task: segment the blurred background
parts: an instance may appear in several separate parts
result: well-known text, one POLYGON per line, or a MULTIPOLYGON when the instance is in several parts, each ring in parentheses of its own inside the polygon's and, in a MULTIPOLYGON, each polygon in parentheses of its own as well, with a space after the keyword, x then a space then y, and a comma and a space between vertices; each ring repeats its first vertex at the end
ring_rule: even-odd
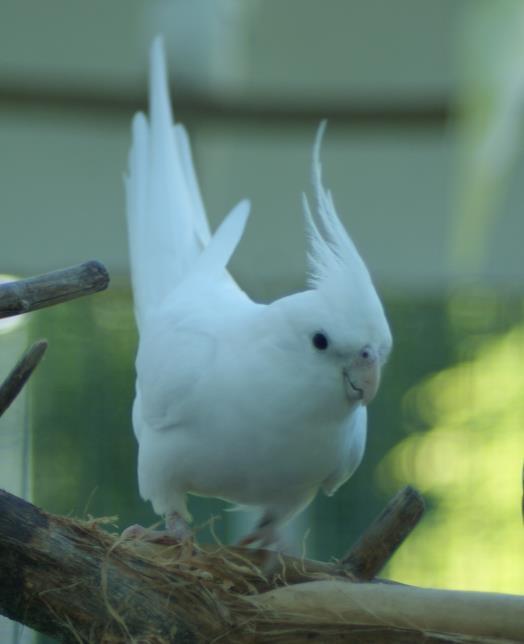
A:
MULTIPOLYGON (((6 322, 0 329, 0 377, 4 376, 31 340, 45 336, 51 344, 29 387, 0 421, 0 485, 52 511, 81 517, 118 515, 118 526, 157 521, 151 509, 139 499, 136 480, 136 447, 130 424, 136 340, 129 286, 123 183, 133 113, 146 108, 148 50, 153 35, 163 32, 168 52, 175 114, 189 129, 204 199, 213 229, 239 198, 250 197, 253 207, 248 229, 231 264, 232 273, 253 298, 265 302, 304 287, 305 253, 300 192, 309 189, 311 146, 320 119, 329 119, 322 153, 326 185, 332 190, 339 213, 368 264, 385 303, 396 344, 378 397, 370 409, 369 443, 363 465, 333 499, 319 498, 288 532, 294 550, 322 559, 341 556, 394 492, 409 482, 427 498, 428 514, 383 573, 401 582, 448 588, 524 593, 521 502, 524 412, 524 163, 524 4, 519 0, 284 0, 93 0, 83 3, 60 0, 3 0, 0 7, 0 196, 1 200, 0 273, 23 277, 97 258, 107 265, 113 279, 108 292, 6 322)), ((215 533, 228 542, 248 527, 244 519, 218 502, 194 499, 191 505, 202 540, 212 538, 206 525, 212 515, 215 533)), ((29 640, 31 634, 4 622, 1 641, 29 640)))

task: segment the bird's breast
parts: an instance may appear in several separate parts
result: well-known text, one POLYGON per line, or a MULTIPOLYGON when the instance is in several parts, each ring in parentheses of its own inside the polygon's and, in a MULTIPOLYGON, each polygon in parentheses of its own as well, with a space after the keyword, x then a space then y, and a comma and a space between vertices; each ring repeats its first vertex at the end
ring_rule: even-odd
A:
POLYGON ((187 471, 188 491, 211 496, 218 496, 240 503, 262 504, 289 492, 313 489, 319 486, 335 469, 343 446, 343 423, 313 422, 305 418, 292 418, 290 422, 281 422, 286 419, 273 418, 271 422, 265 422, 264 413, 259 416, 243 417, 230 417, 228 423, 216 422, 204 423, 185 432, 184 445, 176 459, 187 471))
POLYGON ((281 355, 262 350, 258 344, 255 350, 247 343, 242 351, 233 352, 221 344, 190 384, 164 395, 166 424, 151 441, 140 440, 142 470, 150 468, 155 478, 160 470, 168 485, 175 490, 225 498, 238 503, 253 504, 271 503, 284 494, 300 494, 317 488, 336 469, 344 443, 344 428, 352 411, 344 392, 342 378, 330 380, 297 368, 291 361, 278 362, 281 355), (169 419, 177 419, 170 428, 169 419))

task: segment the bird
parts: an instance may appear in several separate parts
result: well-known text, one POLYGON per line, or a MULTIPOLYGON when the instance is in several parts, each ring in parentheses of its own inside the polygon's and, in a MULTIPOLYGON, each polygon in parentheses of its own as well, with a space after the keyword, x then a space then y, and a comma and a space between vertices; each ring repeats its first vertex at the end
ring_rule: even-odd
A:
POLYGON ((162 36, 155 37, 150 50, 149 119, 142 112, 134 115, 125 190, 132 289, 139 337, 136 359, 136 390, 131 419, 138 444, 138 481, 140 494, 165 521, 166 533, 179 541, 191 534, 187 497, 192 494, 223 499, 242 508, 256 509, 260 516, 252 531, 243 538, 241 544, 277 545, 284 524, 307 507, 320 490, 330 496, 353 474, 364 456, 367 428, 367 407, 378 391, 382 369, 392 348, 392 337, 384 309, 365 264, 337 214, 331 192, 323 187, 320 147, 326 122, 320 124, 313 147, 312 180, 315 198, 314 208, 303 194, 304 219, 307 241, 307 279, 304 290, 266 303, 255 302, 239 286, 226 267, 245 231, 251 203, 241 199, 212 234, 203 204, 186 128, 173 119, 162 36))

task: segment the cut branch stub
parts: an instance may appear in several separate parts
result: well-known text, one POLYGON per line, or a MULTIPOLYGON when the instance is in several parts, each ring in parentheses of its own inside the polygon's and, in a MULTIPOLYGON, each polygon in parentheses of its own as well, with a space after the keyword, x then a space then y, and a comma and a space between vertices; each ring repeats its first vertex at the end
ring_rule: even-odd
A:
POLYGON ((4 381, 0 386, 0 416, 5 412, 20 392, 23 387, 42 358, 47 348, 48 344, 46 340, 39 340, 32 345, 24 354, 20 359, 4 381))
POLYGON ((357 578, 361 580, 371 580, 376 576, 417 524, 423 514, 425 507, 423 497, 412 486, 406 486, 395 495, 380 514, 341 560, 342 567, 352 573, 357 578))
POLYGON ((108 272, 102 263, 96 260, 92 260, 79 265, 12 282, 0 284, 0 318, 26 313, 33 310, 53 305, 103 290, 108 286, 109 280, 108 272))

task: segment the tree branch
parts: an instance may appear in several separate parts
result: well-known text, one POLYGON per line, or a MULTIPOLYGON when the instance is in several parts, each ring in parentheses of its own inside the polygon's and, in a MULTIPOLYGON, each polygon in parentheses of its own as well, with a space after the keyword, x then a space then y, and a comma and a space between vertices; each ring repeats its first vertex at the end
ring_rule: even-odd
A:
MULTIPOLYGON (((115 539, 94 525, 51 515, 20 499, 5 492, 0 492, 0 612, 10 618, 64 641, 100 642, 107 641, 125 641, 130 632, 149 642, 171 641, 176 643, 190 641, 191 632, 178 615, 176 587, 183 581, 166 570, 164 578, 160 577, 161 568, 152 566, 147 560, 136 555, 124 544, 116 546, 115 539), (175 590, 174 600, 170 602, 170 588, 175 590)), ((180 596, 190 593, 182 589, 180 596)))
POLYGON ((417 524, 424 512, 425 506, 422 496, 412 487, 406 486, 393 497, 380 514, 341 560, 341 565, 358 579, 366 581, 374 578, 380 571, 417 524))
POLYGON ((378 638, 363 641, 426 642, 430 641, 451 642, 522 642, 524 637, 524 597, 504 594, 429 589, 395 584, 369 583, 352 583, 336 581, 315 581, 310 583, 284 587, 252 598, 255 605, 282 617, 280 623, 299 624, 303 627, 309 623, 329 623, 333 626, 337 625, 360 624, 363 630, 370 629, 401 629, 400 637, 396 640, 394 634, 388 632, 389 639, 378 638))
POLYGON ((23 355, 0 386, 0 415, 1 417, 15 399, 27 381, 42 358, 47 348, 48 344, 46 340, 39 340, 32 345, 23 355))
POLYGON ((100 261, 92 260, 79 265, 12 282, 0 284, 0 318, 26 313, 33 310, 53 305, 103 290, 108 286, 109 276, 106 269, 100 261))
POLYGON ((84 522, 49 514, 18 498, 0 490, 0 613, 66 642, 131 642, 184 644, 217 641, 232 643, 260 642, 290 644, 313 640, 329 643, 349 641, 368 644, 425 642, 484 643, 522 642, 524 638, 524 598, 516 596, 427 590, 392 584, 356 583, 329 575, 326 565, 281 556, 279 574, 268 580, 257 566, 256 551, 215 546, 203 550, 189 542, 168 547, 141 541, 124 541, 100 529, 100 522, 84 522), (294 574, 304 583, 288 585, 294 574))

